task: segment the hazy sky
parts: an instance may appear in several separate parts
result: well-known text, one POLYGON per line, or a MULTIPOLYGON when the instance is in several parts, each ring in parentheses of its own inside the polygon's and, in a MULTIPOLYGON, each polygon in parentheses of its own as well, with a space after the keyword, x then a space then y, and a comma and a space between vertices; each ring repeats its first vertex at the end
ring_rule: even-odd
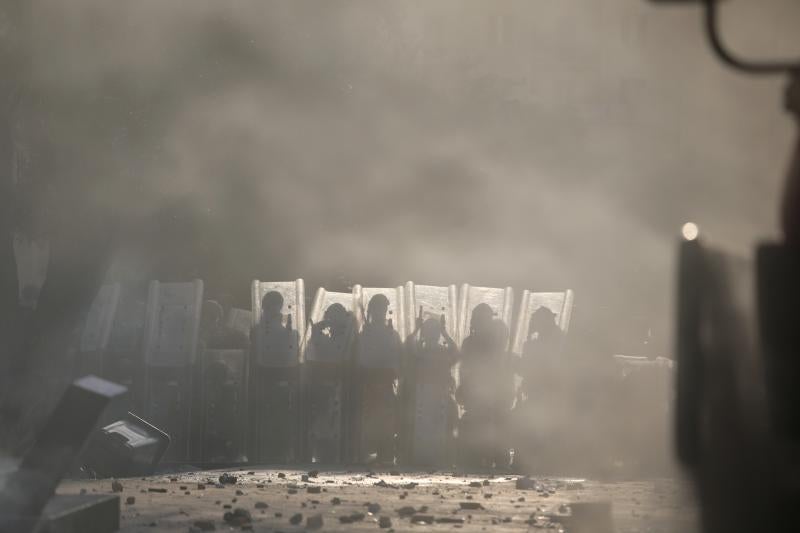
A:
MULTIPOLYGON (((720 66, 706 49, 697 8, 666 9, 638 0, 237 1, 174 1, 36 0, 34 24, 35 78, 61 119, 53 134, 72 163, 63 180, 73 180, 92 207, 125 221, 113 275, 132 278, 166 260, 154 256, 185 256, 186 271, 234 285, 246 294, 248 279, 329 278, 342 274, 361 284, 462 283, 536 289, 575 288, 577 311, 594 330, 639 320, 665 332, 671 312, 672 263, 679 226, 690 219, 724 246, 744 251, 759 237, 775 235, 777 199, 793 130, 780 105, 782 80, 745 78, 720 66)), ((791 20, 800 20, 796 2, 769 2, 770 10, 754 11, 757 2, 731 1, 730 42, 751 52, 790 51, 791 20)))

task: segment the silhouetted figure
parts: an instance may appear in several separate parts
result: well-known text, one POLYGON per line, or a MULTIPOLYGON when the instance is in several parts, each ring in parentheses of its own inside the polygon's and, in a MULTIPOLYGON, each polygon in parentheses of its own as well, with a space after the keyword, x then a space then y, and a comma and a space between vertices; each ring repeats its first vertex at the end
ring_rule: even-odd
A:
POLYGON ((203 305, 201 316, 200 333, 200 339, 206 349, 246 349, 249 345, 249 339, 241 332, 230 327, 225 323, 223 307, 216 300, 206 300, 203 305))
POLYGON ((407 444, 414 464, 431 464, 446 465, 451 452, 453 431, 458 417, 458 407, 454 400, 455 386, 452 370, 458 358, 458 348, 455 342, 447 332, 444 314, 439 319, 433 318, 422 319, 422 308, 415 329, 408 339, 409 357, 405 374, 407 383, 405 389, 408 395, 406 402, 408 433, 407 444))
POLYGON ((311 460, 318 463, 336 463, 342 460, 344 451, 346 430, 348 419, 344 406, 348 404, 348 370, 351 359, 355 321, 353 315, 342 304, 334 303, 327 308, 322 320, 312 325, 310 338, 306 353, 306 394, 307 450, 311 460))
POLYGON ((252 411, 256 418, 254 441, 256 460, 290 462, 299 459, 300 445, 300 412, 299 407, 301 391, 300 386, 299 335, 292 322, 292 315, 283 313, 284 298, 278 291, 269 291, 262 297, 262 310, 259 322, 252 333, 255 356, 251 363, 252 373, 251 389, 252 411))
POLYGON ((464 412, 459 425, 459 450, 460 460, 464 465, 502 468, 508 466, 508 446, 505 427, 514 396, 513 374, 506 350, 508 335, 507 327, 500 321, 493 318, 494 313, 487 304, 481 303, 474 308, 470 323, 470 334, 463 342, 460 359, 459 382, 456 398, 464 412))
POLYGON ((357 461, 362 461, 374 454, 378 463, 389 464, 394 463, 395 449, 395 436, 399 427, 399 415, 398 392, 402 351, 402 342, 399 335, 388 318, 389 300, 384 294, 376 294, 370 300, 367 307, 366 321, 359 336, 357 362, 355 371, 356 387, 355 440, 357 447, 357 461))
POLYGON ((560 412, 572 400, 562 394, 567 387, 565 382, 561 354, 564 334, 556 322, 557 315, 548 308, 541 306, 533 313, 530 319, 527 339, 523 347, 522 357, 518 363, 518 372, 521 382, 513 417, 513 426, 515 457, 515 466, 523 468, 531 467, 534 455, 540 466, 543 462, 553 466, 547 452, 557 451, 559 438, 556 434, 556 425, 568 418, 560 412))

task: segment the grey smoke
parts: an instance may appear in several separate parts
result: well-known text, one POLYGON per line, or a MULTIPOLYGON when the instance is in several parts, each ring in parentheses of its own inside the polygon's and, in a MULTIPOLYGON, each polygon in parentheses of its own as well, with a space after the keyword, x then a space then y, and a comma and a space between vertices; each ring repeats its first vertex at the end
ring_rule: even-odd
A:
MULTIPOLYGON (((695 8, 660 9, 634 0, 594 2, 440 0, 392 2, 344 1, 164 1, 40 0, 34 3, 34 79, 56 119, 50 135, 65 159, 64 182, 90 211, 118 221, 122 230, 110 276, 119 279, 202 276, 209 284, 246 295, 249 278, 325 280, 342 274, 363 285, 399 284, 407 280, 431 284, 467 283, 544 290, 574 288, 578 316, 601 351, 628 350, 622 335, 651 326, 658 332, 657 351, 668 355, 673 251, 680 225, 691 219, 722 245, 745 251, 755 239, 776 234, 775 211, 792 128, 779 108, 780 79, 746 79, 724 69, 707 53, 695 8)), ((731 2, 744 10, 730 15, 733 42, 760 53, 789 41, 779 31, 763 32, 742 2, 731 2)), ((785 1, 773 12, 764 9, 765 25, 800 13, 785 1)))

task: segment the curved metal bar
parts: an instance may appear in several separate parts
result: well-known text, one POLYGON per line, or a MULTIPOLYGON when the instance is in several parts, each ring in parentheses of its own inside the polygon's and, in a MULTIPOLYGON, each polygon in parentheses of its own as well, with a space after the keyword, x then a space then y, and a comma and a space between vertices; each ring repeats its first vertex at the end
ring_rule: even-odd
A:
POLYGON ((779 61, 761 62, 742 59, 736 56, 729 51, 722 42, 718 28, 718 15, 717 4, 718 0, 704 0, 706 8, 705 26, 710 45, 717 56, 721 61, 734 69, 753 74, 769 74, 800 71, 800 61, 796 62, 785 62, 779 61))

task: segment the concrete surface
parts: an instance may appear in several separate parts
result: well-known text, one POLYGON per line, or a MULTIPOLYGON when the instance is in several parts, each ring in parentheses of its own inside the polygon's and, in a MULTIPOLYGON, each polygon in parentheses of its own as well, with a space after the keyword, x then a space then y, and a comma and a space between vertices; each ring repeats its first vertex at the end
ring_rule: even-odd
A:
POLYGON ((518 475, 461 475, 450 472, 415 472, 321 469, 317 477, 304 478, 315 465, 307 468, 249 468, 233 471, 205 471, 121 480, 112 489, 112 480, 69 480, 62 483, 58 493, 110 493, 116 488, 122 501, 121 532, 184 531, 202 531, 213 526, 215 531, 250 530, 262 532, 291 532, 307 530, 338 531, 560 531, 557 515, 571 512, 562 505, 572 502, 607 501, 612 503, 614 523, 618 532, 696 532, 697 509, 681 482, 667 479, 607 482, 580 480, 533 478, 533 488, 526 490, 516 488, 518 475), (219 477, 226 472, 238 478, 234 484, 220 484, 219 477), (250 513, 250 522, 242 512, 225 520, 225 513, 234 513, 238 507, 250 513), (462 501, 467 507, 480 504, 480 509, 461 509, 462 501), (434 523, 415 523, 432 519, 434 523))

